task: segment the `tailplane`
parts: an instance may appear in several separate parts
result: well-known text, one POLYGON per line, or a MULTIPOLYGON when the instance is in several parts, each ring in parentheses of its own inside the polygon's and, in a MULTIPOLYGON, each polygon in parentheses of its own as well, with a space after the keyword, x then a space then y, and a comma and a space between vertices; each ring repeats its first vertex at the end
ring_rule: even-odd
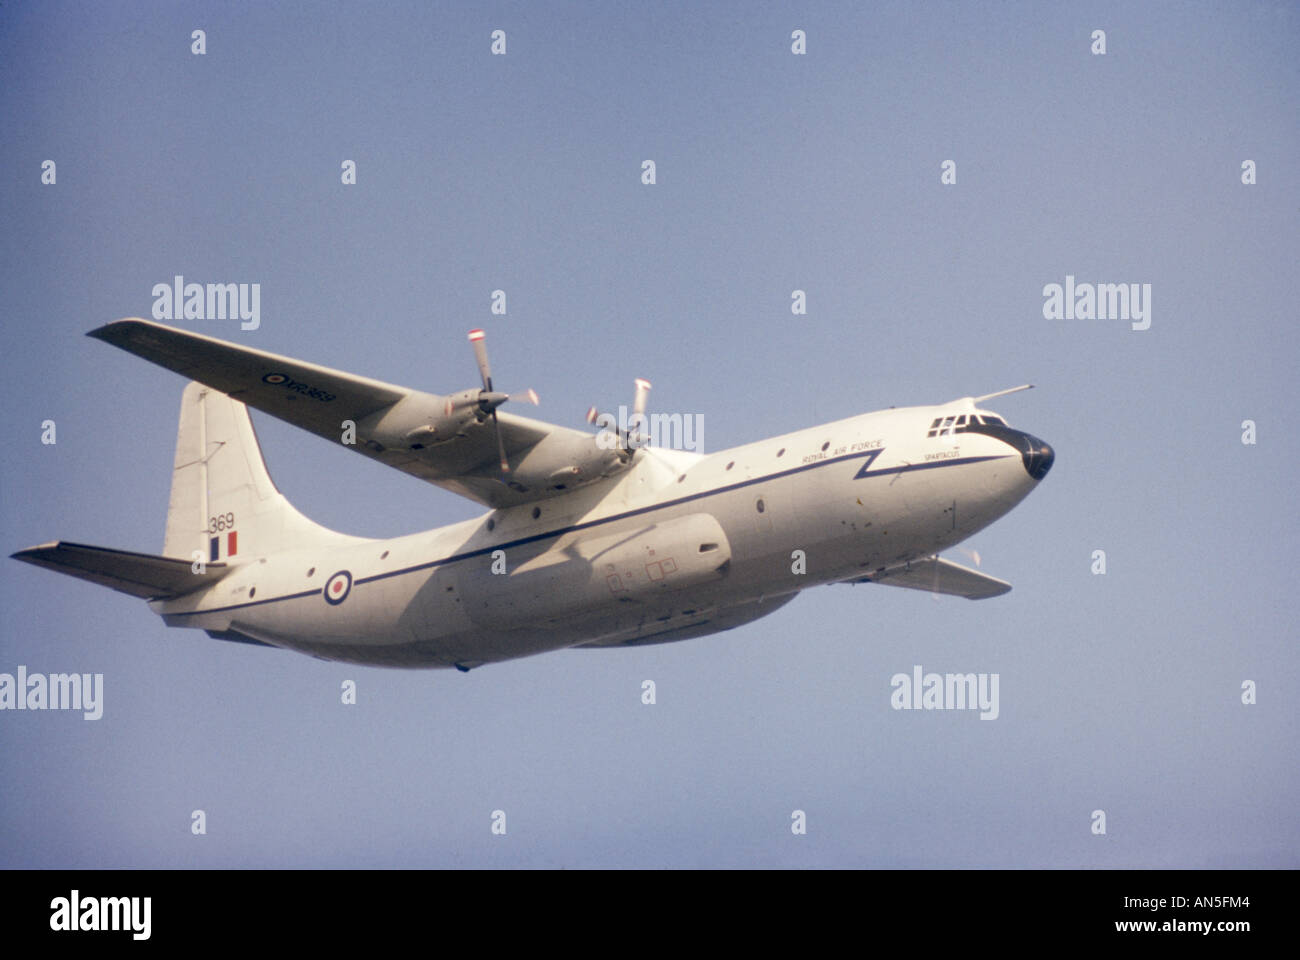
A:
POLYGON ((175 598, 215 583, 241 563, 276 551, 301 547, 326 547, 364 540, 325 529, 296 511, 270 480, 245 404, 200 383, 190 383, 183 393, 164 545, 164 557, 61 541, 51 542, 14 553, 14 558, 150 600, 175 598))
POLYGON ((183 560, 73 543, 58 541, 26 549, 13 554, 13 558, 105 586, 136 597, 149 600, 174 598, 208 585, 222 578, 231 569, 226 563, 198 564, 183 560))

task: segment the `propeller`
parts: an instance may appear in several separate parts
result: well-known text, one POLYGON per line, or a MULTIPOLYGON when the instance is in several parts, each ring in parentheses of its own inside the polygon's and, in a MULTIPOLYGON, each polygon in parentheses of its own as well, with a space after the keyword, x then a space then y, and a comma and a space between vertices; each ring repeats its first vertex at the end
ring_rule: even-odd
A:
MULTIPOLYGON (((626 431, 616 431, 620 447, 627 449, 637 446, 643 437, 638 430, 645 422, 645 413, 649 393, 652 387, 651 382, 643 378, 634 378, 635 393, 631 417, 627 420, 626 431)), ((617 419, 611 414, 603 414, 593 405, 587 410, 586 421, 592 425, 603 416, 617 423, 617 419)))
MULTIPOLYGON (((497 408, 507 400, 516 399, 539 405, 539 398, 535 391, 530 389, 520 394, 513 395, 494 391, 485 340, 485 333, 481 328, 469 331, 468 338, 473 347, 483 384, 476 401, 481 418, 491 417, 496 437, 502 474, 509 473, 510 469, 506 454, 497 416, 497 408)), ((447 413, 451 414, 453 405, 452 400, 447 400, 447 413)))

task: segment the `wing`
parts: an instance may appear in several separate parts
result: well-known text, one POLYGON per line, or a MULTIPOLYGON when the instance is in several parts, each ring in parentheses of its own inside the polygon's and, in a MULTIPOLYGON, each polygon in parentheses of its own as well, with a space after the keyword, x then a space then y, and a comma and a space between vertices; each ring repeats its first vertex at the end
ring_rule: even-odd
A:
POLYGON ((444 396, 422 392, 131 317, 89 331, 90 335, 215 389, 255 408, 336 443, 347 442, 347 422, 355 425, 349 448, 391 467, 496 508, 541 499, 612 474, 627 465, 621 451, 601 449, 592 434, 498 412, 501 436, 512 471, 504 475, 500 468, 495 431, 477 404, 478 389, 444 396))
POLYGON ((930 557, 917 561, 913 561, 846 582, 870 582, 963 597, 974 600, 1003 595, 1012 589, 1012 584, 940 557, 930 557))

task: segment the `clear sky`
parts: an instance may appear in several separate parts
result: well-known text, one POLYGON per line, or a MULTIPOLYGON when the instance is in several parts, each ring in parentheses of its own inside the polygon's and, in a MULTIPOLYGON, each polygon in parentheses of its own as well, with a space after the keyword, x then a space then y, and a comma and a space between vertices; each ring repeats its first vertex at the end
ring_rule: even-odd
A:
MULTIPOLYGON (((0 276, 3 280, 3 553, 58 538, 153 553, 160 551, 182 378, 82 335, 117 317, 150 314, 156 282, 259 282, 261 328, 221 320, 181 322, 196 331, 432 392, 478 386, 466 329, 488 328, 497 385, 540 392, 539 418, 578 427, 588 405, 630 403, 635 375, 653 380, 652 409, 703 415, 708 451, 876 409, 1038 385, 991 406, 1057 449, 1054 470, 1021 506, 967 543, 1013 592, 981 603, 871 585, 815 588, 763 621, 714 637, 636 650, 565 651, 461 673, 356 668, 166 628, 140 601, 7 559, 0 560, 0 672, 102 672, 104 715, 0 711, 0 866, 617 866, 1300 867, 1297 614, 1296 412, 1300 11, 1294 3, 387 4, 4 3, 0 10, 0 276), (891 676, 923 669, 1000 675, 1000 715, 890 709, 891 676), (1151 284, 1151 328, 1116 319, 1045 319, 1043 287, 1078 282, 1151 284), (488 312, 493 289, 507 291, 507 316, 488 312), (358 683, 358 704, 340 704, 342 681, 358 683), (807 315, 791 314, 794 289, 807 291, 807 315), (506 836, 491 834, 492 811, 506 811, 506 836), (506 31, 506 55, 490 54, 494 29, 506 31), (643 680, 656 681, 657 704, 641 704, 643 680), (206 31, 206 54, 191 53, 192 30, 206 31), (341 184, 343 161, 356 161, 357 184, 341 184)), ((477 516, 477 505, 254 413, 275 482, 308 517, 350 533, 390 537, 477 516)))

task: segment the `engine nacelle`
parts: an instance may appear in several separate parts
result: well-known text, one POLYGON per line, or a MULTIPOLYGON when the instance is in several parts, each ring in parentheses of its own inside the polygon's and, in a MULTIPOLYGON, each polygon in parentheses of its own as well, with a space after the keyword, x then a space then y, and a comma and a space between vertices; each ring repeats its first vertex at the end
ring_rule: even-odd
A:
POLYGON ((549 494, 573 489, 620 472, 630 464, 632 455, 627 450, 601 448, 595 436, 572 436, 566 433, 558 433, 547 437, 514 464, 513 480, 529 489, 549 494))
POLYGON ((448 397, 420 392, 413 392, 382 413, 374 424, 364 420, 360 426, 360 432, 372 445, 377 444, 387 449, 421 449, 452 440, 478 419, 476 401, 479 391, 469 390, 448 397))

